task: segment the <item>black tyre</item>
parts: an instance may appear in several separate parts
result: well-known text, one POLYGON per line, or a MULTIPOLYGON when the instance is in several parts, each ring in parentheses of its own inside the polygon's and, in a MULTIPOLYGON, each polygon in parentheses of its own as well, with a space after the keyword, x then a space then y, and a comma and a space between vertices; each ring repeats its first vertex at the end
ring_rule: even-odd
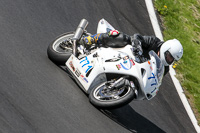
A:
POLYGON ((68 46, 67 49, 64 49, 60 47, 60 44, 65 41, 71 38, 73 38, 74 34, 74 32, 67 32, 69 33, 65 33, 56 38, 48 47, 47 52, 47 54, 50 60, 51 60, 58 65, 65 65, 65 62, 68 60, 72 53, 72 46, 68 46))
POLYGON ((98 86, 97 88, 93 89, 89 95, 89 99, 91 103, 95 106, 100 108, 104 108, 111 109, 120 107, 125 105, 132 101, 134 98, 134 92, 132 88, 131 87, 126 85, 120 88, 121 89, 116 89, 112 90, 108 89, 108 87, 107 82, 104 82, 104 83, 98 86))

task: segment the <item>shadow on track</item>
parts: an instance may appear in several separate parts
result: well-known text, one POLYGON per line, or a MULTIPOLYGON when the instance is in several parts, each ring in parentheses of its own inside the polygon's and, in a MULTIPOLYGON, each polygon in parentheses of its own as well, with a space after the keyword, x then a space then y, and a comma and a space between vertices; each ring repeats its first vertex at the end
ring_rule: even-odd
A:
POLYGON ((147 119, 141 115, 136 112, 131 106, 127 105, 125 106, 117 109, 107 110, 100 110, 101 112, 114 121, 125 128, 134 133, 150 133, 148 132, 155 133, 165 133, 165 131, 164 131, 147 119))

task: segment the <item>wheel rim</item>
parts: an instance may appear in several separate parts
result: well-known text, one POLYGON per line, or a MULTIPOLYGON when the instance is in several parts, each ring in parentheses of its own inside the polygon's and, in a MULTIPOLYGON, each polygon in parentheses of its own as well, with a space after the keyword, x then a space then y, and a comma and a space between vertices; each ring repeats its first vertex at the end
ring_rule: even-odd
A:
POLYGON ((72 50, 72 46, 69 47, 65 49, 62 49, 60 46, 60 44, 68 39, 69 39, 73 38, 74 34, 69 34, 65 35, 59 38, 55 41, 54 42, 52 47, 54 51, 59 52, 57 53, 62 53, 71 52, 72 50))
POLYGON ((103 84, 96 88, 94 92, 93 91, 93 95, 97 100, 102 101, 111 101, 120 99, 124 97, 129 93, 131 88, 129 86, 125 86, 119 89, 114 89, 110 90, 107 85, 104 84, 106 83, 103 84))

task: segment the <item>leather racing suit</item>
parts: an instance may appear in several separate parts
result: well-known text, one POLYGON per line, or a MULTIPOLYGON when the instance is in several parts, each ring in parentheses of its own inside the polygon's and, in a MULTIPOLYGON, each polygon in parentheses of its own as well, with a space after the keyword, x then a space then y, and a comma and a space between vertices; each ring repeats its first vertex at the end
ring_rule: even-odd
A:
MULTIPOLYGON (((141 45, 143 51, 143 55, 146 57, 150 56, 148 55, 149 51, 153 50, 154 52, 158 54, 158 51, 159 53, 161 47, 164 42, 162 41, 158 38, 154 36, 143 36, 139 34, 135 34, 132 36, 130 36, 124 33, 120 32, 116 30, 113 30, 117 32, 116 33, 112 31, 105 33, 96 34, 89 36, 87 36, 82 39, 84 42, 84 44, 90 45, 94 43, 101 47, 105 47, 120 48, 125 46, 129 44, 130 46, 132 43, 132 41, 139 41, 141 45)), ((164 75, 166 75, 167 74, 169 70, 169 66, 165 66, 165 71, 164 75)))

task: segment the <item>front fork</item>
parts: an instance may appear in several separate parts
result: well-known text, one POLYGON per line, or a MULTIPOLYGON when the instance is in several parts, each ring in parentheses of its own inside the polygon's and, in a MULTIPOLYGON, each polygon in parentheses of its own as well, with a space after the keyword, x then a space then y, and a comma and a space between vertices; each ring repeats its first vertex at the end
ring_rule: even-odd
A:
POLYGON ((115 89, 119 89, 125 86, 129 86, 133 89, 135 94, 135 98, 137 98, 138 94, 138 91, 133 81, 130 81, 128 78, 128 76, 125 76, 118 79, 119 80, 114 81, 114 84, 113 81, 106 82, 108 83, 106 84, 108 87, 110 91, 111 89, 111 91, 115 89))
POLYGON ((111 84, 107 87, 112 90, 113 89, 119 89, 123 87, 124 86, 129 86, 130 84, 129 80, 127 79, 125 78, 127 77, 122 77, 117 80, 113 82, 115 83, 112 83, 113 81, 108 82, 107 85, 109 84, 111 84))

